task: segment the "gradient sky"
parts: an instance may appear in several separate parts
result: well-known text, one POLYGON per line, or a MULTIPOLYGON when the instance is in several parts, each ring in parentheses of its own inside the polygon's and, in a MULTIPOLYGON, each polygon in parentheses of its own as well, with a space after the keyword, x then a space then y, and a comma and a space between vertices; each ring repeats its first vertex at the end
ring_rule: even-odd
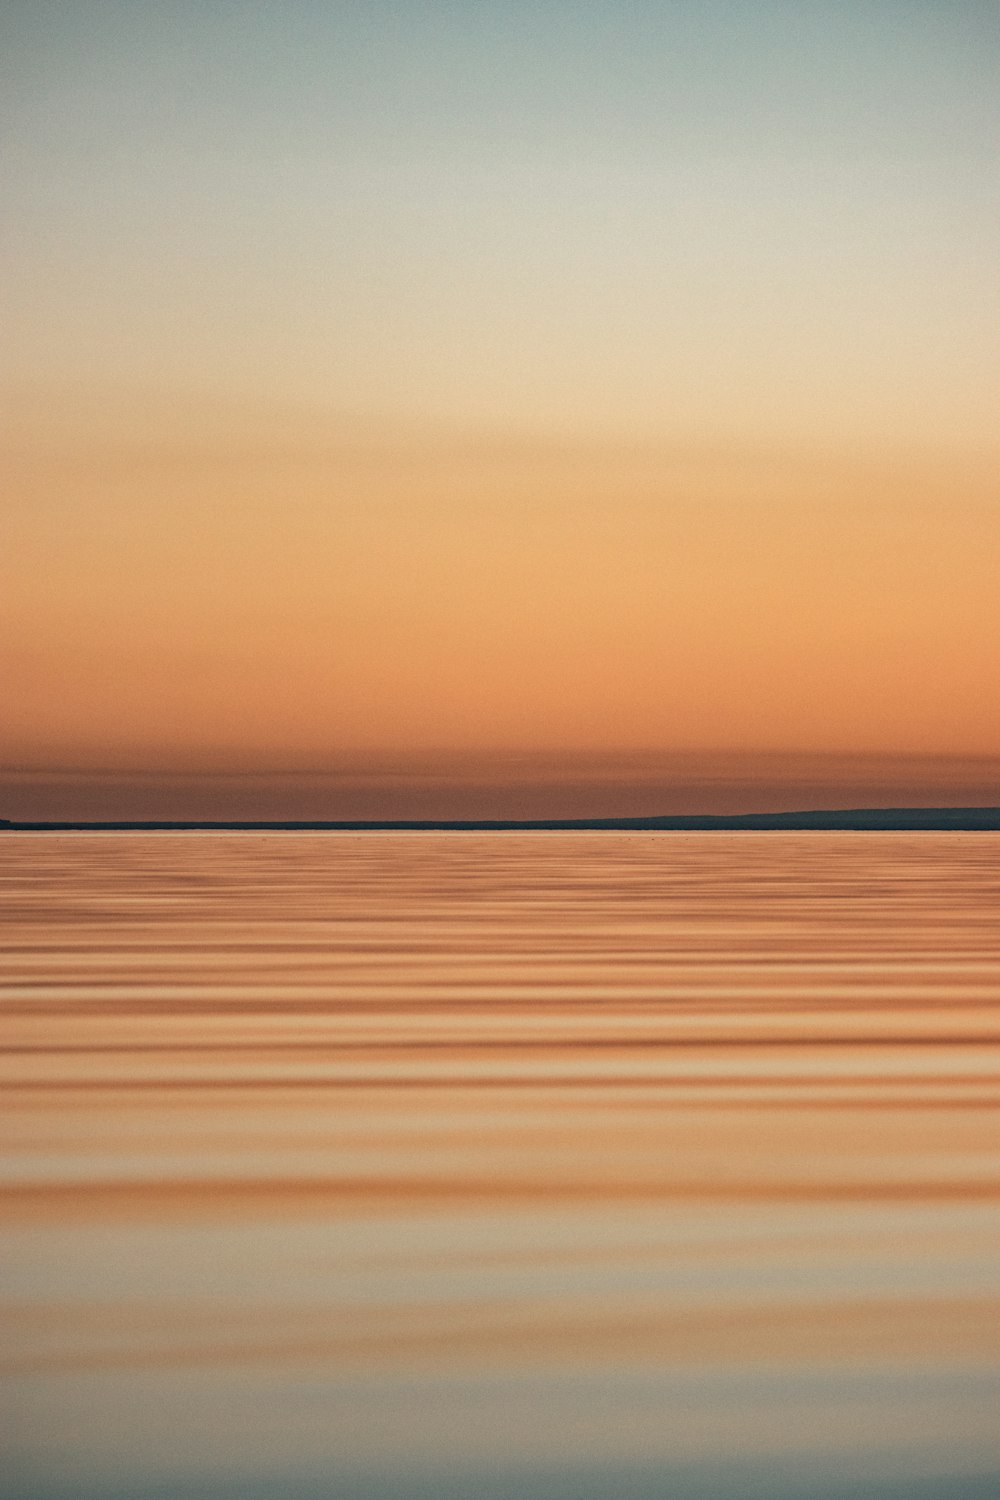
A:
MULTIPOLYGON (((865 757, 881 802, 919 784, 932 801, 970 764, 981 793, 1000 764, 997 178, 1000 19, 995 1, 669 0, 651 3, 457 3, 9 0, 0 23, 7 215, 1 635, 8 805, 19 811, 94 807, 72 777, 105 771, 102 812, 118 790, 138 817, 153 773, 183 778, 182 804, 206 816, 220 775, 270 777, 253 811, 292 816, 304 771, 368 785, 363 815, 401 814, 399 776, 433 779, 440 810, 477 811, 467 786, 506 784, 500 765, 530 765, 533 785, 591 775, 593 811, 610 810, 608 766, 667 801, 665 766, 708 750, 731 768, 740 806, 780 800, 781 783, 823 791, 794 758, 848 766, 865 757)), ((330 791, 329 816, 362 806, 330 791)))

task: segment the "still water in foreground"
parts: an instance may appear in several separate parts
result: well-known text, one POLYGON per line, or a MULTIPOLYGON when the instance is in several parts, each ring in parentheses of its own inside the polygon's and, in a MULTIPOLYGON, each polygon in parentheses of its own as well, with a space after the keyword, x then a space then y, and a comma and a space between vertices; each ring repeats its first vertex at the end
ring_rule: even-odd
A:
POLYGON ((7 953, 3 977, 3 1341, 7 1500, 145 1497, 376 1500, 727 1500, 864 1496, 964 1500, 1000 1494, 1000 1189, 997 1182, 1000 838, 991 834, 4 835, 0 847, 7 953))

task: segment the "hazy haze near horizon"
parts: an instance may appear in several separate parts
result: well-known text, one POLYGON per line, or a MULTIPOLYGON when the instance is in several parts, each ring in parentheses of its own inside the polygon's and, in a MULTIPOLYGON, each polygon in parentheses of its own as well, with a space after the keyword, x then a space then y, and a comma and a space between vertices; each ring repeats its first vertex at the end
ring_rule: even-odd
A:
POLYGON ((460 753, 440 751, 406 755, 342 756, 325 767, 139 769, 125 765, 0 770, 0 809, 11 820, 220 819, 445 819, 634 817, 694 813, 713 814, 891 806, 991 806, 1000 804, 1000 758, 740 754, 706 751, 687 753, 460 753))

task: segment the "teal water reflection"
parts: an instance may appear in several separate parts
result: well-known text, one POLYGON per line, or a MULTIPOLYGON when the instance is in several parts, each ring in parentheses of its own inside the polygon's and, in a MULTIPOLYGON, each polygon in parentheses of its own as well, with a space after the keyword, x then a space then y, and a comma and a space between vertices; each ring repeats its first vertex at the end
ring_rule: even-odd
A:
POLYGON ((0 852, 8 940, 3 982, 3 1316, 8 1500, 224 1496, 386 1500, 616 1497, 979 1500, 1000 1480, 1000 1186, 997 1179, 1000 838, 993 835, 159 835, 5 835, 0 852))

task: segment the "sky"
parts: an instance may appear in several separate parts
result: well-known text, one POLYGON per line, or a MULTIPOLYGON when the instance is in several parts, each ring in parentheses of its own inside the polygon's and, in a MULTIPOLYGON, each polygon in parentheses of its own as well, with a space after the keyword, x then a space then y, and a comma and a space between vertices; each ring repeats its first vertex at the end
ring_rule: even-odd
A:
POLYGON ((10 816, 420 816, 656 812, 919 801, 1000 801, 998 185, 1000 14, 994 0, 721 0, 350 3, 313 0, 8 0, 0 25, 5 231, 0 641, 6 767, 0 797, 10 816))

